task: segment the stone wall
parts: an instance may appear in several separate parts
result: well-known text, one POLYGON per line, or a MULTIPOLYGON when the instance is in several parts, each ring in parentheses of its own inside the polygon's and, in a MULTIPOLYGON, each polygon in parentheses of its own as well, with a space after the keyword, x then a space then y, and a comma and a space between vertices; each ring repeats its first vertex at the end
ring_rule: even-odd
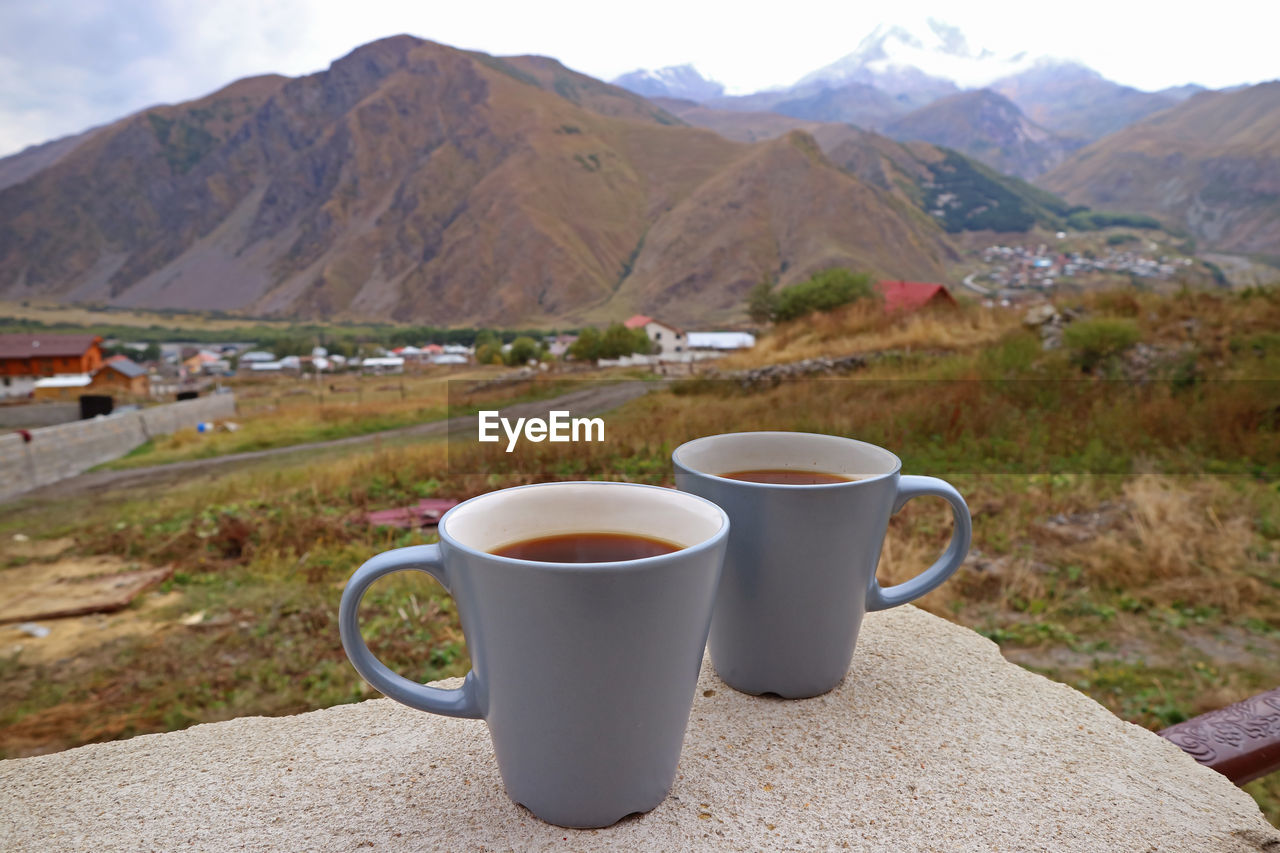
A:
POLYGON ((17 433, 0 435, 0 500, 76 475, 95 466, 123 455, 152 437, 171 433, 199 422, 227 418, 235 414, 234 394, 217 394, 210 396, 92 419, 30 430, 30 442, 17 433))
POLYGON ((80 409, 78 402, 51 402, 47 403, 27 403, 12 405, 0 405, 0 429, 28 429, 75 421, 79 419, 80 409))

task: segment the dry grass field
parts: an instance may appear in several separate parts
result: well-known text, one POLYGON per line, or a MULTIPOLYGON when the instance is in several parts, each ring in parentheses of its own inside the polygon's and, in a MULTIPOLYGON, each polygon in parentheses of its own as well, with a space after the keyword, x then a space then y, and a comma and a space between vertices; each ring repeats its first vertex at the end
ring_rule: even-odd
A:
POLYGON ((230 331, 251 325, 274 328, 286 332, 292 325, 291 321, 247 319, 227 316, 220 317, 198 312, 155 312, 138 309, 110 309, 53 302, 28 301, 20 302, 0 301, 0 317, 26 321, 34 321, 50 325, 65 324, 90 327, 100 325, 146 328, 154 326, 173 329, 198 329, 202 331, 230 331))

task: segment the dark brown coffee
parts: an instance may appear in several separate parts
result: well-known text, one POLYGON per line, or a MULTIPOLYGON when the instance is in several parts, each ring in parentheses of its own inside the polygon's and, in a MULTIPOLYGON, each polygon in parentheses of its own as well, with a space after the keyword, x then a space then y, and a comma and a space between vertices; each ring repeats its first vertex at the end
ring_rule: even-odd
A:
POLYGON ((732 472, 718 475, 725 478, 758 483, 788 485, 810 485, 840 483, 852 481, 857 478, 836 474, 796 469, 756 469, 732 472))
POLYGON ((629 534, 609 533, 572 533, 525 540, 504 546, 490 552, 498 556, 540 562, 577 563, 613 562, 635 560, 675 552, 682 547, 656 538, 629 534))

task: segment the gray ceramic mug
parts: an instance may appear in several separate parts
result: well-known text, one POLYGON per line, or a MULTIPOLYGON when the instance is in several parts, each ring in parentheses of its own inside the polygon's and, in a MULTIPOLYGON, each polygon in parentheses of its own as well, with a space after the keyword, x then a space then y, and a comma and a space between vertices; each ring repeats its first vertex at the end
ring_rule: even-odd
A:
POLYGON ((823 694, 838 685, 848 671, 864 613, 910 602, 940 585, 964 561, 971 539, 971 516, 959 492, 937 478, 900 475, 901 462, 894 454, 874 445, 842 437, 792 432, 746 432, 704 437, 679 446, 673 454, 677 488, 715 502, 730 515, 732 530, 710 632, 710 651, 717 673, 730 686, 747 693, 799 698, 823 694), (955 526, 949 548, 930 568, 903 584, 882 589, 874 576, 890 517, 913 496, 939 495, 951 504, 955 526), (801 469, 858 478, 852 481, 817 485, 772 485, 725 478, 721 474, 764 469, 801 469))
POLYGON ((448 511, 439 523, 440 544, 396 549, 375 556, 356 571, 343 592, 339 628, 346 653, 360 674, 381 693, 418 710, 486 721, 508 795, 546 821, 568 827, 605 827, 631 813, 649 811, 663 801, 673 782, 702 659, 730 524, 723 510, 708 501, 670 489, 626 483, 580 482, 539 484, 503 490, 469 500, 448 511), (371 654, 360 633, 357 608, 368 587, 379 577, 401 570, 425 571, 454 596, 473 667, 458 690, 424 686, 394 673, 371 654), (610 563, 550 563, 500 557, 488 552, 529 539, 579 532, 623 533, 662 539, 684 547, 665 555, 610 563))

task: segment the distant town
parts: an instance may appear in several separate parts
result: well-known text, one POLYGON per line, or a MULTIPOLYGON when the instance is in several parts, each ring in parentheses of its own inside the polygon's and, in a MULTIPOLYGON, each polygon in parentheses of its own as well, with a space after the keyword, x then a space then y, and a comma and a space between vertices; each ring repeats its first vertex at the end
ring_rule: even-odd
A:
POLYGON ((1194 259, 1163 254, 1147 254, 1132 248, 1109 247, 1098 253, 1087 251, 1062 252, 1043 243, 1033 247, 1001 245, 986 247, 979 256, 986 269, 969 275, 964 280, 965 288, 984 296, 1007 298, 1020 296, 1035 292, 1049 292, 1082 276, 1093 274, 1123 275, 1153 281, 1173 281, 1178 273, 1195 264, 1194 259))
POLYGON ((589 363, 594 366, 652 366, 659 368, 692 363, 755 345, 755 335, 741 331, 690 331, 645 315, 636 315, 614 326, 624 335, 621 343, 593 329, 584 334, 550 334, 539 340, 522 336, 506 342, 482 332, 472 344, 426 342, 390 347, 362 343, 356 352, 345 354, 317 345, 304 354, 284 354, 257 342, 232 341, 197 345, 186 343, 149 343, 105 339, 94 334, 0 334, 0 401, 72 401, 84 395, 109 395, 131 403, 197 393, 215 388, 222 378, 336 373, 391 374, 481 364, 545 368, 556 362, 589 363))

